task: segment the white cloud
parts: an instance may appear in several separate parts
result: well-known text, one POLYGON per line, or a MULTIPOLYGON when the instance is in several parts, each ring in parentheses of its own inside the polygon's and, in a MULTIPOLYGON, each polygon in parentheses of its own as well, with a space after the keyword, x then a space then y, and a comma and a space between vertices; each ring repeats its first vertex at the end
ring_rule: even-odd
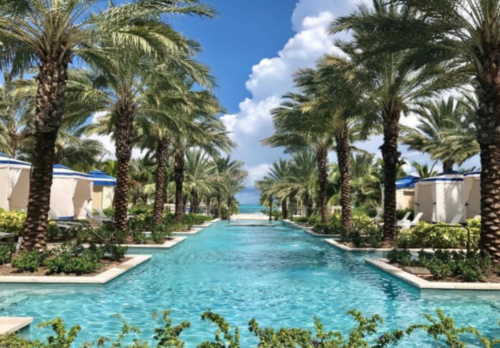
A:
POLYGON ((259 180, 261 180, 266 176, 269 171, 271 167, 271 165, 267 163, 263 163, 256 166, 250 167, 247 166, 245 169, 248 171, 248 176, 247 176, 245 184, 247 188, 255 187, 255 182, 259 180))
POLYGON ((246 182, 246 187, 253 187, 255 180, 261 179, 266 173, 269 167, 269 163, 283 156, 282 150, 261 147, 260 141, 273 133, 271 110, 279 105, 281 96, 293 89, 293 73, 301 68, 311 67, 326 53, 330 53, 334 50, 332 37, 328 35, 327 28, 334 19, 333 9, 337 0, 299 0, 292 18, 293 27, 297 32, 278 53, 276 57, 263 59, 253 67, 246 86, 252 97, 246 99, 239 104, 239 113, 226 115, 221 118, 228 129, 232 132, 231 138, 238 143, 238 147, 233 153, 234 157, 247 163, 250 174, 246 182))

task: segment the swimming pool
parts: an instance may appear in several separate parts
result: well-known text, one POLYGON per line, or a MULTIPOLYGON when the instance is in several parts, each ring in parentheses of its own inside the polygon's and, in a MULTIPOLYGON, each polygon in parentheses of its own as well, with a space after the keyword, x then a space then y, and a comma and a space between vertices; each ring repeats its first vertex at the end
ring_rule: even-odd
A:
MULTIPOLYGON (((186 320, 192 322, 192 327, 183 334, 189 348, 212 336, 213 326, 200 320, 201 313, 210 308, 225 317, 232 326, 239 326, 244 347, 256 346, 247 329, 248 321, 254 317, 264 326, 313 327, 313 315, 318 316, 328 329, 348 331, 352 324, 344 313, 351 309, 359 309, 366 315, 379 314, 383 317, 387 328, 400 328, 422 320, 421 313, 431 313, 438 307, 454 317, 459 325, 474 325, 485 334, 500 337, 497 323, 500 318, 500 293, 432 292, 420 292, 402 282, 365 265, 363 261, 368 254, 354 255, 338 251, 320 239, 309 236, 293 226, 278 222, 276 227, 230 227, 227 222, 219 222, 169 251, 155 253, 150 262, 103 287, 75 288, 32 287, 6 286, 0 288, 0 316, 33 316, 36 323, 61 316, 68 325, 80 324, 83 330, 78 343, 101 336, 113 336, 119 332, 121 325, 113 315, 119 314, 130 323, 147 329, 141 336, 149 339, 154 321, 149 314, 154 311, 170 310, 175 323, 186 320)), ((31 328, 29 335, 34 338, 44 337, 47 331, 31 328)), ((402 347, 427 347, 422 344, 408 342, 402 347)))

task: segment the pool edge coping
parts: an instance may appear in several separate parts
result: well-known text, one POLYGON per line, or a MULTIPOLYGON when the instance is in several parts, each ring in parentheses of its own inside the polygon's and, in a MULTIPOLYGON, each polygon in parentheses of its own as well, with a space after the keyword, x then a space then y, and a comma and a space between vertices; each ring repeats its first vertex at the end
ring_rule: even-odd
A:
POLYGON ((151 255, 126 255, 126 257, 130 257, 131 259, 112 268, 92 277, 86 276, 81 277, 73 276, 0 276, 0 284, 80 284, 103 285, 113 280, 139 266, 151 259, 151 255))
POLYGON ((500 291, 500 283, 496 284, 490 283, 466 283, 444 282, 436 282, 428 281, 401 269, 388 263, 387 259, 371 259, 367 258, 364 262, 370 265, 405 282, 421 290, 456 290, 479 291, 500 291))
POLYGON ((22 330, 27 327, 30 326, 34 319, 33 317, 0 317, 0 336, 2 335, 15 333, 22 330))

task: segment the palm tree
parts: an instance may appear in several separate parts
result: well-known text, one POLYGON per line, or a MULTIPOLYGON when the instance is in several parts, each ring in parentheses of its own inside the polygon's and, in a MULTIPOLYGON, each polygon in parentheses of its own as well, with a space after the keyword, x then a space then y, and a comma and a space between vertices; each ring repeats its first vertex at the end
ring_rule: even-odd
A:
POLYGON ((288 183, 291 173, 290 168, 290 164, 285 160, 281 159, 277 162, 273 162, 272 166, 268 175, 273 182, 273 190, 276 197, 281 201, 281 206, 283 220, 288 218, 288 206, 287 204, 289 193, 287 189, 288 183))
POLYGON ((184 183, 191 195, 191 213, 199 213, 199 208, 200 198, 212 191, 215 177, 215 166, 211 158, 201 150, 197 149, 191 149, 186 152, 185 181, 184 183))
MULTIPOLYGON (((350 183, 352 194, 352 198, 353 206, 358 207, 362 207, 370 209, 375 209, 379 207, 381 202, 380 179, 378 176, 377 167, 373 154, 362 152, 358 152, 355 156, 351 155, 350 178, 350 183)), ((336 192, 340 192, 340 171, 337 164, 332 164, 330 172, 329 179, 333 184, 336 192)), ((331 199, 331 204, 337 204, 340 200, 339 194, 335 194, 331 199)))
POLYGON ((373 0, 373 9, 361 5, 358 11, 352 15, 338 19, 332 24, 331 32, 336 33, 346 30, 350 30, 353 37, 353 42, 336 42, 343 54, 334 54, 327 57, 324 63, 330 65, 342 72, 345 79, 349 81, 357 88, 362 88, 365 96, 379 113, 383 127, 384 142, 381 148, 382 156, 385 163, 384 188, 384 220, 383 237, 386 242, 391 242, 395 240, 397 234, 396 193, 397 166, 400 161, 400 153, 398 149, 398 141, 400 129, 400 118, 409 111, 412 105, 421 100, 433 96, 438 92, 455 86, 460 82, 464 82, 460 75, 453 72, 451 68, 436 64, 429 65, 424 68, 416 67, 414 60, 414 50, 403 50, 396 52, 380 52, 376 54, 368 55, 377 45, 370 29, 361 24, 376 16, 398 19, 409 15, 396 6, 386 6, 382 0, 373 0))
POLYGON ((215 158, 214 161, 216 167, 214 177, 215 183, 214 187, 216 196, 217 204, 217 216, 220 220, 222 217, 222 204, 223 198, 226 194, 229 195, 229 190, 227 184, 234 180, 241 181, 247 174, 243 169, 243 163, 238 161, 231 160, 229 156, 224 158, 222 157, 215 158))
POLYGON ((92 66, 100 66, 101 62, 126 52, 136 51, 143 55, 161 59, 178 51, 176 45, 178 35, 170 27, 163 23, 162 14, 175 13, 185 13, 203 16, 212 16, 213 12, 209 7, 190 2, 162 2, 147 0, 113 6, 113 2, 109 2, 109 9, 90 9, 99 0, 77 0, 71 1, 49 0, 4 0, 0 5, 0 40, 2 44, 2 53, 0 63, 3 68, 10 67, 15 74, 20 73, 34 66, 38 67, 35 121, 35 135, 36 143, 31 176, 28 212, 24 231, 23 248, 27 250, 42 250, 46 249, 47 220, 49 208, 55 143, 65 107, 65 99, 68 76, 68 69, 71 63, 82 61, 92 66))
POLYGON ((197 131, 193 132, 188 129, 184 129, 174 137, 174 147, 175 151, 174 158, 174 179, 176 187, 175 196, 175 206, 176 210, 175 215, 177 220, 181 219, 184 213, 184 202, 183 191, 184 187, 185 155, 186 151, 190 148, 198 148, 203 150, 214 159, 220 155, 220 151, 228 153, 236 144, 228 137, 228 133, 223 123, 215 115, 222 110, 215 96, 210 93, 204 92, 197 92, 199 97, 198 103, 198 107, 194 108, 192 116, 195 124, 199 127, 197 131))
MULTIPOLYGON (((414 111, 419 115, 419 125, 415 128, 409 129, 406 134, 402 137, 402 143, 409 146, 410 149, 428 153, 433 160, 440 160, 443 164, 443 172, 448 172, 453 170, 454 164, 462 164, 464 160, 469 159, 462 156, 461 161, 457 161, 457 154, 464 151, 460 147, 450 146, 450 141, 451 133, 457 130, 458 126, 463 125, 463 121, 469 118, 471 107, 463 100, 456 101, 453 97, 446 100, 432 101, 422 101, 414 111)), ((475 138, 467 148, 474 147, 475 138)))
POLYGON ((263 140, 262 144, 277 147, 285 147, 287 152, 294 153, 308 149, 315 151, 317 161, 319 185, 319 190, 321 206, 321 215, 323 223, 328 223, 327 192, 327 185, 328 153, 335 141, 334 136, 325 124, 313 120, 312 113, 304 112, 304 105, 311 100, 311 96, 304 94, 290 93, 283 96, 284 101, 280 107, 276 108, 272 111, 275 134, 263 140))
POLYGON ((434 168, 437 162, 435 162, 430 168, 427 163, 423 165, 417 162, 412 162, 412 167, 416 170, 418 175, 421 179, 433 177, 439 174, 438 173, 438 172, 434 170, 434 168))
POLYGON ((318 191, 317 189, 318 185, 318 167, 315 165, 317 162, 316 154, 310 150, 301 151, 293 155, 290 164, 290 172, 294 174, 290 176, 287 184, 288 189, 298 202, 299 203, 306 208, 306 215, 310 217, 313 213, 313 203, 318 191))
POLYGON ((273 204, 276 181, 272 178, 267 176, 262 179, 256 182, 256 188, 261 191, 260 200, 260 204, 268 204, 269 221, 272 221, 273 215, 272 216, 273 208, 273 204))

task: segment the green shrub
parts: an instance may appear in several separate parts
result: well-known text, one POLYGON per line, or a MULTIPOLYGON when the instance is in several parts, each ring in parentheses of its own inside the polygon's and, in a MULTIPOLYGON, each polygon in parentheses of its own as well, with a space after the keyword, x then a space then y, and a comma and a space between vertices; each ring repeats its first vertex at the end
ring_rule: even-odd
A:
POLYGON ((139 215, 148 213, 152 213, 153 208, 149 205, 134 205, 129 209, 129 213, 135 215, 139 215))
POLYGON ((119 261, 124 258, 126 251, 129 248, 114 244, 106 244, 102 246, 104 257, 113 261, 119 261))
MULTIPOLYGON (((419 222, 416 226, 409 230, 404 230, 399 234, 398 241, 399 246, 405 248, 413 248, 462 249, 466 248, 468 239, 467 230, 464 228, 451 228, 447 223, 440 223, 436 225, 423 222, 419 222)), ((479 240, 480 230, 480 222, 477 220, 468 220, 467 224, 471 234, 471 248, 477 248, 479 240)))
POLYGON ((0 211, 0 230, 15 234, 15 235, 19 236, 22 234, 25 221, 27 216, 26 212, 14 211, 8 212, 2 209, 0 211))
POLYGON ((17 269, 18 272, 34 272, 38 271, 38 270, 41 265, 42 254, 36 250, 31 252, 24 252, 18 255, 14 258, 12 262, 12 266, 17 269))
POLYGON ((420 264, 429 270, 435 279, 442 279, 450 277, 459 277, 466 282, 476 282, 483 281, 495 271, 493 267, 491 259, 489 255, 484 255, 478 252, 472 252, 468 254, 464 252, 449 251, 437 250, 434 254, 422 252, 419 255, 419 260, 420 264))
MULTIPOLYGON (((381 348, 398 347, 403 338, 410 340, 415 332, 420 331, 424 333, 439 347, 462 348, 471 346, 478 347, 493 347, 498 345, 500 341, 489 336, 484 336, 476 329, 470 326, 464 327, 457 327, 453 319, 445 315, 441 310, 436 309, 437 317, 425 314, 426 322, 408 326, 403 330, 386 331, 382 330, 383 320, 379 315, 365 317, 359 312, 355 310, 347 312, 353 320, 353 327, 347 335, 337 331, 327 331, 318 319, 314 317, 314 329, 290 328, 261 328, 254 318, 248 323, 248 329, 257 339, 256 346, 261 348, 381 348)), ((158 320, 158 327, 153 329, 153 340, 139 340, 135 337, 142 332, 138 327, 130 326, 122 319, 122 330, 113 340, 109 338, 96 338, 94 342, 84 344, 83 347, 103 347, 170 348, 182 348, 186 346, 181 337, 183 332, 191 327, 190 322, 183 322, 174 326, 168 310, 159 315, 154 312, 153 317, 158 320)), ((32 340, 12 334, 0 336, 0 348, 69 348, 73 346, 81 330, 80 326, 75 326, 67 330, 61 318, 37 325, 42 328, 50 327, 54 333, 45 340, 32 340)), ((241 348, 239 328, 232 329, 223 317, 210 311, 202 313, 202 319, 213 323, 217 328, 213 340, 205 341, 199 344, 197 348, 241 348)))
POLYGON ((0 245, 0 265, 4 264, 10 261, 11 255, 11 247, 7 245, 0 245))
POLYGON ((413 260, 411 253, 409 250, 396 250, 396 249, 388 253, 387 258, 391 264, 398 264, 402 266, 410 266, 414 263, 413 260))

